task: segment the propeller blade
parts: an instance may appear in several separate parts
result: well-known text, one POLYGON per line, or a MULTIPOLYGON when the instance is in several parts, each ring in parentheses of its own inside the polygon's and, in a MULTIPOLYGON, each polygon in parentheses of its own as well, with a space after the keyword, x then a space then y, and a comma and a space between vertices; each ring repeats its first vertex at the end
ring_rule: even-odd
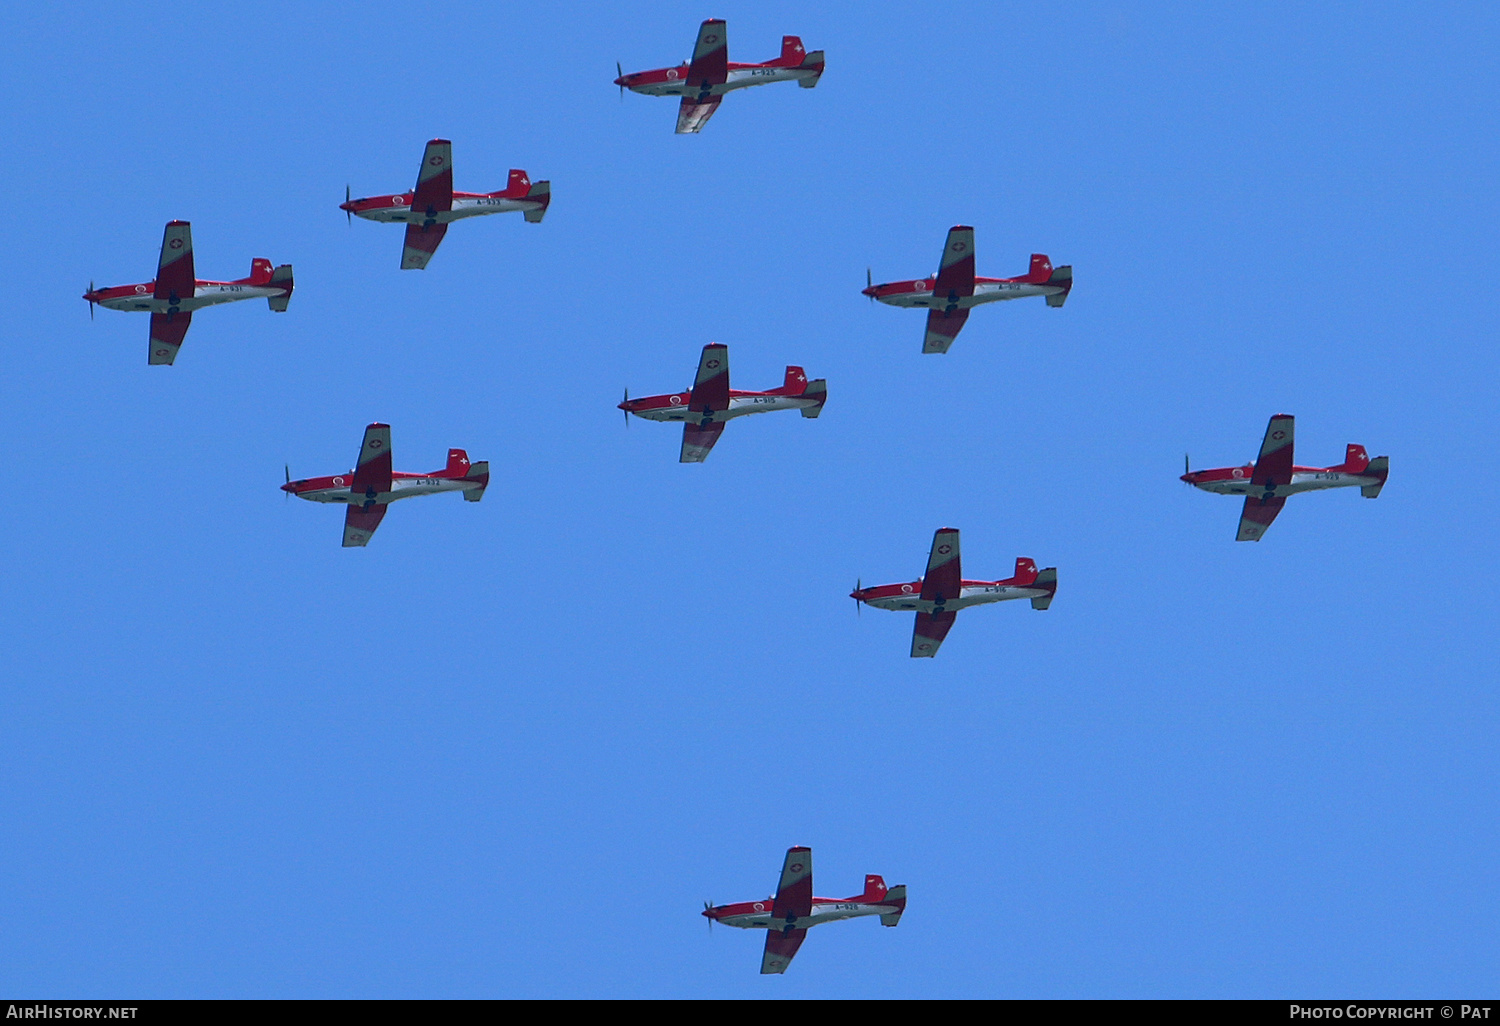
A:
MULTIPOLYGON (((351 187, 346 183, 346 204, 352 203, 352 198, 351 187)), ((352 212, 346 209, 346 223, 352 224, 352 212)))
MULTIPOLYGON (((867 288, 873 288, 873 282, 871 269, 867 266, 867 288)), ((872 294, 869 298, 873 304, 875 298, 872 294)))
MULTIPOLYGON (((627 409, 623 409, 622 411, 627 429, 629 428, 629 423, 630 411, 627 409)), ((629 400, 628 391, 628 386, 624 390, 622 405, 628 405, 629 400)))
MULTIPOLYGON (((94 309, 95 303, 93 299, 89 299, 89 306, 90 318, 92 322, 94 318, 94 309)), ((88 292, 91 296, 95 291, 95 286, 93 281, 91 280, 89 284, 88 292)))
MULTIPOLYGON (((705 913, 712 913, 714 906, 711 900, 705 900, 704 905, 705 913)), ((708 919, 708 928, 711 935, 715 920, 713 916, 710 914, 705 917, 708 919)))
MULTIPOLYGON (((861 607, 863 603, 856 597, 856 602, 857 618, 861 617, 862 613, 861 607)), ((861 579, 857 578, 855 591, 857 592, 862 591, 862 586, 861 579)))
MULTIPOLYGON (((619 61, 617 61, 617 79, 623 79, 623 71, 619 61)), ((621 101, 623 101, 624 84, 621 84, 619 88, 619 96, 621 101)))

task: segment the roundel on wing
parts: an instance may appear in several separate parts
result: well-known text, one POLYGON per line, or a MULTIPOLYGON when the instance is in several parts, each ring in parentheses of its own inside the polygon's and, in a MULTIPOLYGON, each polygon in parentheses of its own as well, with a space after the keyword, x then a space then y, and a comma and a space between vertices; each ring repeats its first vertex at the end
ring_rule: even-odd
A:
POLYGON ((340 485, 344 484, 344 479, 341 477, 334 477, 332 482, 336 485, 340 485))
POLYGON ((704 42, 707 44, 711 44, 716 43, 718 39, 717 35, 709 35, 704 38, 704 42))
POLYGON ((911 594, 914 590, 911 584, 902 585, 902 592, 905 594, 911 594))
POLYGON ((378 449, 383 447, 382 439, 376 438, 370 440, 369 447, 372 449, 378 449))
POLYGON ((759 912, 764 910, 764 904, 760 902, 756 902, 753 907, 755 911, 759 912))
POLYGON ((945 555, 951 552, 951 547, 952 546, 945 544, 938 547, 938 554, 945 555))
POLYGON ((184 244, 183 240, 180 238, 175 238, 170 241, 169 246, 172 249, 176 250, 182 248, 184 244))
POLYGON ((1242 468, 1235 468, 1232 472, 1232 476, 1237 479, 1244 477, 1244 472, 1242 468))
POLYGON ((681 405, 682 401, 683 401, 681 397, 677 395, 670 396, 669 402, 672 406, 681 405))
POLYGON ((443 162, 443 158, 439 155, 435 155, 429 159, 428 163, 432 166, 440 166, 443 162))
POLYGON ((931 644, 925 642, 917 646, 919 651, 924 651, 931 648, 931 644))
POLYGON ((711 360, 707 361, 706 366, 709 369, 715 369, 719 366, 719 362, 716 358, 711 360))
POLYGON ((955 241, 951 247, 952 251, 957 252, 963 252, 966 248, 966 244, 961 241, 955 241))
POLYGON ((1271 436, 1273 440, 1280 440, 1285 438, 1285 431, 1278 430, 1273 432, 1271 436))
POLYGON ((666 73, 668 80, 676 80, 679 76, 677 69, 669 69, 666 73))
POLYGON ((791 872, 801 872, 803 868, 803 865, 799 863, 794 863, 789 867, 791 872))
POLYGON ((155 356, 162 357, 168 355, 168 351, 166 348, 163 348, 155 350, 155 356))
POLYGON ((137 294, 145 294, 148 290, 145 285, 136 285, 135 290, 137 294))

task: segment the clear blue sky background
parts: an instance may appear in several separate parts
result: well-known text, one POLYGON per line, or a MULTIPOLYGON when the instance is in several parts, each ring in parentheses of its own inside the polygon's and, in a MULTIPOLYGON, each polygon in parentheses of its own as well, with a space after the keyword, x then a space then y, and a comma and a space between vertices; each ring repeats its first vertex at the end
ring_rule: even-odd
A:
POLYGON ((439 12, 382 3, 333 7, 13 5, 0 17, 7 336, 0 442, 11 487, 3 517, 0 991, 41 996, 1399 996, 1494 993, 1498 974, 1495 534, 1497 15, 1489 5, 963 5, 810 13, 801 4, 449 5, 439 12), (247 302, 198 315, 175 368, 146 366, 146 316, 85 310, 84 286, 148 280, 167 219, 191 219, 200 276, 242 277, 255 255, 296 264, 290 313, 247 302), (1294 498, 1262 544, 1234 544, 1238 504, 1179 484, 1183 451, 1200 467, 1248 460, 1273 412, 1297 414, 1299 463, 1334 464, 1351 440, 1392 458, 1390 485, 1375 503, 1350 490, 1294 498), (400 229, 343 219, 341 198, 410 188, 425 139, 452 138, 459 189, 500 189, 512 165, 553 182, 555 203, 540 227, 510 215, 456 225, 426 272, 399 272, 400 229), (1018 602, 963 613, 937 660, 908 659, 911 616, 853 609, 851 585, 917 577, 936 526, 961 527, 969 576, 1008 576, 1017 554, 1059 567, 1060 593, 1046 614, 1018 602), (1020 274, 1033 250, 1076 267, 1077 288, 1063 311, 1035 300, 979 309, 947 357, 921 356, 922 314, 867 304, 862 284, 928 273, 957 222, 975 225, 981 275, 1020 274), (910 886, 910 913, 896 931, 867 920, 816 929, 785 978, 759 978, 760 933, 706 929, 700 906, 769 894, 787 845, 813 846, 819 895, 855 894, 866 871, 910 886), (391 422, 398 469, 431 470, 457 445, 495 470, 482 505, 445 497, 397 505, 368 550, 341 550, 340 510, 283 499, 280 479, 346 470, 371 420, 391 422), (620 419, 618 397, 684 388, 707 341, 729 343, 736 386, 770 388, 791 362, 830 382, 825 415, 737 420, 705 466, 678 465, 678 428, 620 419), (788 32, 829 55, 817 90, 781 85, 731 95, 700 137, 674 137, 675 101, 616 93, 613 74, 675 63, 707 15, 727 17, 732 59, 768 60, 788 32))

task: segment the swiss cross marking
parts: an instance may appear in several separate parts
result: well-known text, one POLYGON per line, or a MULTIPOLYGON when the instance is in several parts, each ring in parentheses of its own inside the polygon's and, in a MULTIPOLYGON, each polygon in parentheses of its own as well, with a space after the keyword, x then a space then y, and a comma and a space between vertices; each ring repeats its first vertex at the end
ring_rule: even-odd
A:
POLYGON ((381 440, 377 438, 370 440, 369 445, 371 449, 377 449, 381 448, 383 444, 381 440))
POLYGON ((182 248, 184 244, 183 240, 180 238, 175 238, 170 241, 169 246, 172 249, 176 250, 182 248))
POLYGON ((1285 438, 1285 432, 1279 430, 1272 433, 1273 440, 1280 440, 1285 438))
POLYGON ((938 550, 938 554, 945 555, 951 552, 951 546, 946 544, 939 546, 938 550))

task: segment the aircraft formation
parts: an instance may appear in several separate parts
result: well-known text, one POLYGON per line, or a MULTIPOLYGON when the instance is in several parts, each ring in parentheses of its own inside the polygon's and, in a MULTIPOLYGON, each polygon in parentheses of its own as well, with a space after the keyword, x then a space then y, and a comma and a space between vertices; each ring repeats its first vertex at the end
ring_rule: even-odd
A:
MULTIPOLYGON (((190 223, 173 219, 165 227, 156 277, 145 283, 88 289, 83 297, 91 306, 149 314, 148 365, 174 364, 195 311, 238 300, 264 298, 272 311, 286 312, 294 289, 292 266, 255 257, 248 277, 224 282, 197 279, 190 223)), ((405 225, 400 269, 425 270, 453 222, 494 213, 520 212, 527 223, 541 224, 551 200, 550 181, 532 181, 525 170, 511 169, 506 188, 486 193, 454 192, 451 140, 429 140, 412 190, 355 199, 348 185, 340 208, 351 218, 405 225)), ((1041 296, 1049 307, 1063 308, 1073 285, 1072 266, 1055 267, 1046 254, 1031 254, 1028 272, 1011 278, 977 277, 973 226, 951 226, 935 274, 876 285, 868 268, 863 295, 886 305, 927 310, 922 353, 947 354, 975 306, 1007 300, 1041 296)), ((963 608, 1027 598, 1035 610, 1048 610, 1057 591, 1057 570, 1018 556, 1011 578, 973 581, 962 577, 958 529, 945 527, 935 531, 925 572, 918 580, 866 588, 858 581, 850 595, 858 606, 915 613, 910 658, 934 658, 963 608)), ((465 449, 449 449, 445 467, 428 473, 399 472, 393 469, 390 424, 368 424, 354 469, 332 475, 293 481, 288 466, 282 488, 289 497, 345 505, 343 547, 366 547, 393 501, 451 491, 478 503, 491 481, 488 462, 471 463, 465 449)), ((703 463, 730 421, 750 414, 797 410, 805 419, 818 419, 828 398, 825 379, 809 379, 801 366, 788 365, 782 386, 758 392, 731 389, 727 345, 703 345, 693 383, 684 391, 631 399, 628 389, 618 407, 629 418, 683 423, 679 463, 703 463)), ((1259 542, 1292 494, 1332 488, 1357 486, 1365 498, 1377 498, 1388 477, 1388 457, 1369 458, 1363 446, 1349 444, 1342 465, 1308 468, 1293 464, 1294 417, 1280 413, 1270 419, 1257 459, 1241 466, 1193 471, 1186 462, 1181 480, 1204 491, 1245 497, 1235 540, 1259 542)), ((783 36, 780 57, 756 65, 729 62, 725 21, 709 18, 700 27, 691 59, 676 66, 627 74, 617 65, 617 87, 646 95, 679 97, 676 134, 700 133, 729 91, 787 80, 814 89, 826 68, 823 51, 807 52, 798 36, 783 36)), ((845 919, 877 915, 884 926, 897 926, 906 908, 906 886, 887 887, 879 875, 867 875, 863 892, 842 900, 813 897, 810 848, 795 845, 787 851, 777 891, 765 900, 718 906, 706 901, 702 914, 713 923, 767 931, 761 973, 784 974, 811 927, 845 919)))

